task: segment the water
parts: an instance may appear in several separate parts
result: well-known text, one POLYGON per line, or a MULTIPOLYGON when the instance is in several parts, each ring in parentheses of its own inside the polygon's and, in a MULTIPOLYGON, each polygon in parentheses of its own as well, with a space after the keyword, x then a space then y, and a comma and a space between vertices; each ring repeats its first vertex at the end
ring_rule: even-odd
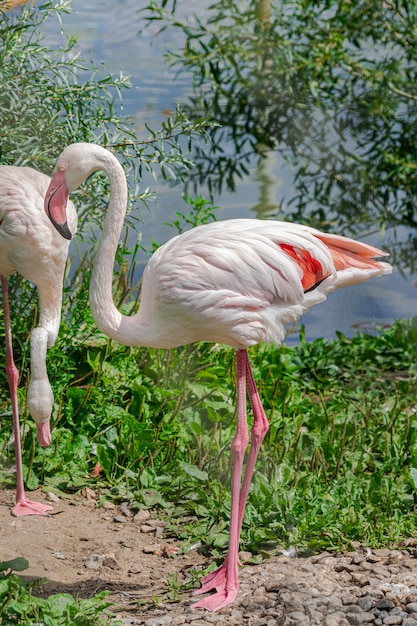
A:
MULTIPOLYGON (((169 112, 175 110, 176 103, 186 102, 191 91, 190 80, 184 75, 178 77, 164 63, 163 52, 167 48, 179 49, 182 42, 179 34, 168 28, 161 36, 155 37, 155 29, 145 29, 138 35, 143 25, 140 11, 147 3, 142 0, 72 0, 74 13, 63 17, 63 30, 68 35, 76 35, 80 47, 86 54, 90 51, 96 63, 102 62, 110 72, 118 74, 121 70, 132 78, 135 88, 124 95, 125 112, 135 117, 140 133, 145 121, 156 129, 169 112)), ((393 275, 383 277, 333 293, 326 303, 315 307, 302 318, 308 338, 321 337, 333 338, 338 330, 351 337, 357 328, 370 329, 375 326, 389 325, 394 319, 411 317, 417 314, 416 288, 413 282, 413 277, 394 268, 393 275)), ((291 173, 277 154, 272 153, 260 168, 254 163, 249 176, 238 184, 236 193, 225 192, 215 198, 215 204, 221 207, 217 214, 218 219, 264 216, 286 189, 291 190, 291 173)), ((144 222, 141 228, 145 248, 152 239, 162 242, 170 238, 176 232, 162 223, 174 221, 176 212, 185 210, 181 195, 182 187, 171 188, 164 181, 144 180, 144 186, 151 186, 156 192, 159 200, 150 215, 145 209, 142 215, 144 222)), ((57 36, 58 24, 50 19, 44 27, 48 42, 63 41, 57 36)), ((179 0, 179 9, 190 11, 202 11, 207 2, 191 3, 179 0)), ((382 242, 377 235, 368 241, 379 246, 382 242)), ((289 343, 297 341, 297 331, 288 338, 289 343)))

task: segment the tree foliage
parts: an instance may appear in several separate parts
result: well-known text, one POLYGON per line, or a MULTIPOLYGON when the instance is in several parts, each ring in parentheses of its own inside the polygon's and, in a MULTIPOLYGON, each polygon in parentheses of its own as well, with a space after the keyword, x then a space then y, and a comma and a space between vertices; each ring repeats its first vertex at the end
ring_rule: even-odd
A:
MULTIPOLYGON (((157 130, 147 127, 150 136, 141 140, 137 138, 135 121, 122 111, 123 93, 133 86, 129 77, 121 72, 117 77, 110 74, 104 66, 83 57, 77 46, 76 38, 57 37, 55 46, 47 45, 41 27, 46 20, 55 20, 58 32, 64 15, 71 11, 71 0, 47 1, 38 7, 31 6, 9 14, 0 12, 0 79, 2 87, 0 94, 0 164, 30 166, 47 173, 51 171, 59 154, 68 143, 83 141, 97 143, 114 151, 122 162, 129 181, 130 195, 130 207, 139 207, 136 218, 140 216, 141 203, 154 199, 151 191, 139 188, 144 168, 169 180, 179 180, 192 165, 186 140, 201 139, 208 124, 207 120, 189 120, 180 110, 176 110, 157 130)), ((86 231, 86 222, 101 222, 108 182, 96 176, 88 191, 79 190, 77 203, 81 217, 80 234, 86 231)))
MULTIPOLYGON (((415 160, 417 141, 414 130, 417 114, 417 32, 415 28, 417 5, 415 0, 382 1, 376 0, 318 0, 270 1, 221 0, 211 5, 203 17, 180 15, 181 3, 150 2, 146 12, 147 20, 183 30, 184 49, 169 52, 168 59, 179 68, 192 73, 195 87, 188 111, 208 111, 220 127, 212 129, 213 148, 209 154, 197 148, 198 172, 194 184, 208 179, 212 190, 234 189, 238 180, 246 175, 250 164, 270 150, 278 151, 290 165, 294 173, 292 198, 281 198, 281 210, 290 218, 346 228, 357 234, 368 228, 397 225, 416 227, 417 167, 415 160)), ((416 252, 413 237, 409 245, 416 252)))

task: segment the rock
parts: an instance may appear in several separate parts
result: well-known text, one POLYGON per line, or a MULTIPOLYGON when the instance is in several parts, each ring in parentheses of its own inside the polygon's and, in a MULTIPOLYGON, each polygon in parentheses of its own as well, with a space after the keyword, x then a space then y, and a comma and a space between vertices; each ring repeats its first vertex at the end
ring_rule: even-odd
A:
POLYGON ((155 554, 159 556, 162 556, 162 548, 161 544, 150 544, 143 547, 143 552, 146 554, 155 554))
POLYGON ((400 624, 400 626, 403 622, 403 618, 401 616, 397 615, 389 615, 383 619, 383 624, 386 625, 396 625, 400 624))
POLYGON ((155 528, 160 527, 165 528, 167 524, 165 521, 156 519, 149 519, 148 522, 149 525, 155 527, 155 528))
POLYGON ((92 509, 96 507, 96 503, 97 504, 95 499, 87 499, 82 503, 84 507, 92 508, 92 509))
POLYGON ((51 502, 58 503, 60 502, 60 498, 55 494, 51 492, 47 492, 46 497, 47 500, 51 502))
MULTIPOLYGON (((349 624, 353 626, 359 626, 364 623, 363 622, 362 617, 362 613, 346 613, 346 618, 349 624)), ((374 615, 373 618, 375 617, 374 615)))
POLYGON ((97 493, 93 490, 88 487, 84 487, 81 492, 83 497, 90 501, 93 500, 97 500, 97 493))
POLYGON ((323 624, 323 626, 340 626, 341 624, 341 620, 346 621, 344 617, 345 616, 340 615, 332 614, 334 615, 329 615, 325 617, 323 624))
POLYGON ((105 555, 92 554, 82 559, 84 564, 85 568, 93 570, 97 570, 101 568, 103 564, 105 557, 105 555))
POLYGON ((345 605, 344 610, 348 613, 354 614, 358 614, 362 613, 362 611, 361 607, 356 604, 351 604, 353 605, 345 605))
MULTIPOLYGON (((261 608, 269 608, 274 606, 275 602, 266 595, 249 595, 240 601, 243 606, 251 612, 255 612, 261 608)), ((293 614, 291 612, 291 617, 293 614)), ((303 614, 305 618, 305 614, 303 613, 303 614)))
POLYGON ((374 599, 370 596, 364 596, 357 601, 358 606, 364 611, 368 611, 372 608, 374 604, 374 599))
POLYGON ((389 610, 395 607, 395 605, 391 600, 383 599, 376 602, 375 607, 376 608, 380 610, 389 610))
POLYGON ((368 560, 369 556, 373 553, 369 550, 368 550, 364 553, 360 553, 362 554, 357 553, 353 556, 352 561, 353 564, 359 564, 366 560, 368 560))
POLYGON ((104 558, 103 562, 103 566, 115 570, 119 570, 121 569, 113 555, 109 555, 104 558))
POLYGON ((120 512, 127 517, 133 517, 134 515, 133 510, 132 512, 131 506, 129 502, 123 502, 119 507, 120 512))
POLYGON ((334 568, 336 572, 340 572, 345 571, 350 573, 355 572, 357 568, 353 565, 348 563, 340 563, 336 565, 335 566, 334 568))
POLYGON ((356 598, 351 593, 344 590, 343 590, 340 595, 341 600, 344 606, 345 605, 352 605, 356 603, 356 598))
POLYGON ((327 605, 327 610, 330 612, 337 611, 343 606, 341 600, 338 596, 334 595, 335 596, 331 596, 327 605))
POLYGON ((145 534, 148 533, 155 532, 155 527, 146 524, 142 524, 140 527, 140 532, 145 533, 145 534))
POLYGON ((167 626, 171 624, 172 624, 172 617, 168 615, 147 619, 144 623, 144 626, 167 626))
POLYGON ((383 558, 377 555, 373 552, 368 556, 367 560, 371 563, 376 563, 381 561, 382 559, 383 558))
POLYGON ((116 509, 116 508, 115 504, 109 501, 104 501, 102 504, 102 508, 106 510, 112 510, 116 509))
POLYGON ((302 624, 308 626, 306 625, 310 623, 310 620, 306 617, 304 613, 300 611, 294 611, 296 612, 289 613, 288 616, 291 620, 288 624, 302 624))
POLYGON ((310 558, 310 562, 314 564, 316 564, 320 562, 324 559, 329 556, 332 556, 331 553, 327 552, 328 551, 323 551, 322 553, 314 555, 311 557, 310 558))
POLYGON ((133 521, 137 523, 142 523, 150 519, 151 516, 149 511, 145 509, 140 509, 134 516, 133 521))
POLYGON ((369 583, 369 576, 359 573, 353 573, 351 577, 351 581, 355 584, 359 585, 360 587, 364 587, 368 585, 369 583))

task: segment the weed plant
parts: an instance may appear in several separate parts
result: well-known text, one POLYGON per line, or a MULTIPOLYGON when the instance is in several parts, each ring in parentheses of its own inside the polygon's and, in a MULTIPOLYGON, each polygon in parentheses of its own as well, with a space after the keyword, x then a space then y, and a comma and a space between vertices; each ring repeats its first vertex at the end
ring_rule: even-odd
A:
POLYGON ((17 624, 52 626, 104 626, 110 623, 114 626, 121 626, 122 622, 112 619, 110 612, 106 610, 112 604, 105 599, 109 592, 102 592, 89 599, 76 600, 69 594, 64 593, 54 594, 46 599, 42 599, 31 593, 39 585, 39 581, 24 582, 15 572, 24 571, 28 566, 26 559, 19 557, 9 561, 0 561, 0 623, 9 626, 17 624))

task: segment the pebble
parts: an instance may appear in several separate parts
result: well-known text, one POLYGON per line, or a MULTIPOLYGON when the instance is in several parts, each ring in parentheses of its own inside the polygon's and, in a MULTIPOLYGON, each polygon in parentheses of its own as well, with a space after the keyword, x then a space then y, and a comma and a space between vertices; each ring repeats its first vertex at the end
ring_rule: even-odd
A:
POLYGON ((47 492, 46 496, 47 500, 51 502, 58 503, 60 502, 60 498, 55 494, 52 492, 47 492))
POLYGON ((132 517, 134 516, 134 512, 132 510, 129 502, 122 502, 120 506, 119 507, 121 513, 127 517, 132 517))
POLYGON ((149 511, 146 509, 140 509, 134 516, 133 521, 141 524, 146 521, 150 519, 151 515, 149 511))
MULTIPOLYGON (((364 549, 359 544, 355 551, 344 555, 325 553, 305 558, 282 556, 267 559, 257 565, 251 564, 240 569, 240 590, 234 604, 214 613, 193 608, 193 604, 197 599, 186 591, 181 602, 139 609, 130 617, 132 626, 185 626, 321 626, 388 626, 392 625, 417 626, 417 559, 410 556, 410 550, 364 549)), ((163 557, 166 546, 159 544, 149 544, 143 551, 163 557)), ((151 526, 145 514, 139 523, 151 526)))
POLYGON ((103 509, 108 510, 112 510, 116 509, 116 508, 115 504, 109 501, 104 501, 101 506, 102 506, 103 509))
POLYGON ((140 527, 140 532, 145 533, 150 533, 155 531, 155 527, 146 524, 142 524, 140 527))
POLYGON ((87 557, 83 558, 84 567, 88 569, 94 570, 98 570, 101 568, 106 557, 105 555, 92 554, 87 557))
POLYGON ((162 554, 162 548, 161 544, 149 544, 143 547, 143 552, 147 554, 155 554, 161 556, 162 554))
POLYGON ((145 626, 166 626, 172 624, 172 619, 173 618, 168 615, 164 616, 149 619, 145 622, 144 623, 145 626))
POLYGON ((365 597, 360 598, 357 603, 360 608, 364 611, 369 611, 374 605, 374 601, 371 596, 363 596, 365 597))

